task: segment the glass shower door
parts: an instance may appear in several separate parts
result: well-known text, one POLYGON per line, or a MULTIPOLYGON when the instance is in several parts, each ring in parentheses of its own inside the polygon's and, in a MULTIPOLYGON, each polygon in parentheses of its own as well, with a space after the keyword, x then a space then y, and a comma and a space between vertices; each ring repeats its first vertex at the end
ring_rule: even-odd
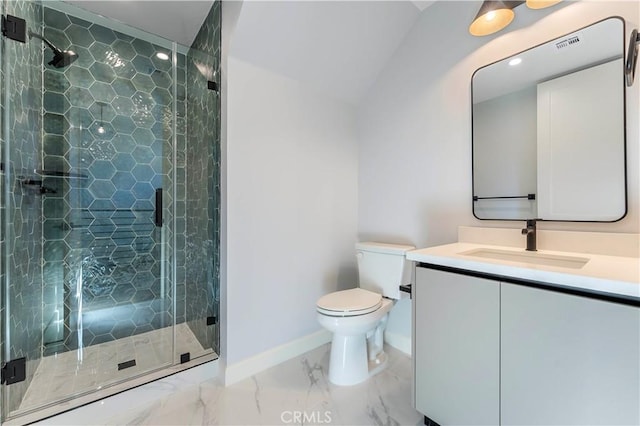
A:
POLYGON ((3 361, 26 358, 26 380, 3 386, 4 412, 12 416, 112 385, 174 363, 174 285, 169 260, 172 256, 175 122, 174 48, 130 36, 34 2, 14 2, 29 10, 28 28, 62 50, 73 50, 78 58, 60 69, 47 64, 53 53, 39 38, 29 37, 25 44, 3 39, 3 112, 6 125, 3 134, 5 164, 3 211, 4 334, 3 361))

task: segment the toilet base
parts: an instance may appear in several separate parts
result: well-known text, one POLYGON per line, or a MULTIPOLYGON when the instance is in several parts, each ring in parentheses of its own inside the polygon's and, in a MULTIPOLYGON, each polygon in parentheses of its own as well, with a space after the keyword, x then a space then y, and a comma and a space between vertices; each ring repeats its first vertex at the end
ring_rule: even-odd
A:
POLYGON ((346 386, 354 385, 365 381, 385 368, 387 363, 387 356, 382 349, 374 360, 368 360, 367 351, 367 340, 365 335, 351 336, 343 336, 334 334, 332 341, 331 348, 329 371, 329 381, 335 385, 346 386))

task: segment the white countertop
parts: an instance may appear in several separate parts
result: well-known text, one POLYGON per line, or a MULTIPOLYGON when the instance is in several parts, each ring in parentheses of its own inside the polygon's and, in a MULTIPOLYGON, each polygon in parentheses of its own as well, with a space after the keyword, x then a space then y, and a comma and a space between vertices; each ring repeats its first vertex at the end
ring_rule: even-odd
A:
POLYGON ((568 287, 595 293, 600 293, 640 300, 640 259, 636 257, 610 256, 605 255, 541 250, 536 253, 560 256, 571 256, 590 259, 585 265, 578 269, 533 264, 521 262, 481 258, 460 254, 475 249, 494 249, 503 251, 524 252, 524 248, 519 248, 462 242, 411 251, 406 254, 408 260, 497 275, 517 279, 529 280, 562 287, 568 287))

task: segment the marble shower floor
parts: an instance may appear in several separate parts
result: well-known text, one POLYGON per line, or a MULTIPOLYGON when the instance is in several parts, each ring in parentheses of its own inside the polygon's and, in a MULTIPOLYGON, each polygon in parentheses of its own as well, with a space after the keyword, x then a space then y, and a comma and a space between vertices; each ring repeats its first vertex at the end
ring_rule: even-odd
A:
MULTIPOLYGON (((173 353, 172 349, 173 339, 172 327, 169 327, 83 348, 82 351, 76 350, 43 357, 36 371, 34 378, 21 403, 19 411, 25 411, 63 398, 96 389, 105 385, 124 380, 172 363, 173 353), (136 365, 127 369, 118 370, 118 364, 132 359, 136 360, 136 365)), ((210 353, 211 349, 205 350, 187 325, 183 323, 176 326, 176 347, 180 353, 190 352, 192 358, 210 353)))
MULTIPOLYGON (((386 369, 363 384, 347 387, 333 386, 328 380, 329 345, 328 344, 227 387, 220 385, 215 379, 173 390, 170 394, 120 413, 111 413, 107 416, 94 416, 92 423, 72 412, 48 419, 41 424, 56 425, 64 424, 127 425, 273 425, 296 424, 365 425, 421 425, 423 417, 411 407, 411 358, 391 347, 386 347, 389 363, 386 369)), ((148 383, 144 392, 148 394, 167 387, 166 383, 148 383)))

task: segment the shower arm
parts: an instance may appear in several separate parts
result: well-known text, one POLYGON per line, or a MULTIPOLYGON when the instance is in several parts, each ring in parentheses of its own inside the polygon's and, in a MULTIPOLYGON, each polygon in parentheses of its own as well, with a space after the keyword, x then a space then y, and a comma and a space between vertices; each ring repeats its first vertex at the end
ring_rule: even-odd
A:
POLYGON ((55 46, 45 38, 42 36, 29 30, 28 33, 29 37, 33 37, 37 38, 41 40, 55 53, 61 54, 63 52, 55 46))

